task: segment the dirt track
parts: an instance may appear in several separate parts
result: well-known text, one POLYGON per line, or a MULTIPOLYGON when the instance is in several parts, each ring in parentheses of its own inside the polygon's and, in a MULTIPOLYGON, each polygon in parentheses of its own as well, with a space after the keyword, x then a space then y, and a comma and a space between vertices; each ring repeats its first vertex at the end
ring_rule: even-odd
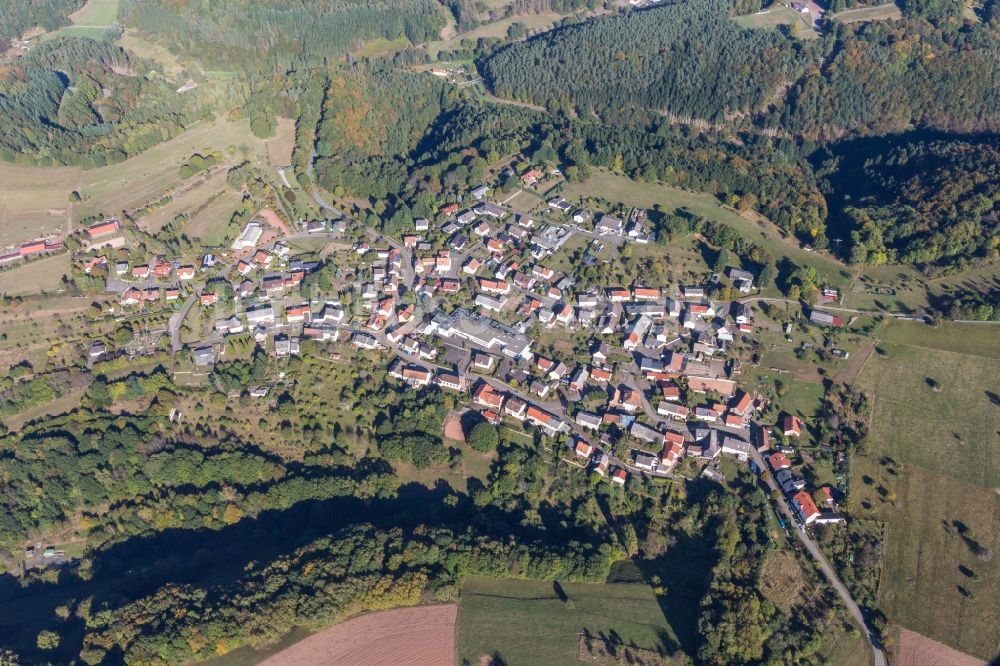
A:
POLYGON ((986 662, 963 653, 908 629, 902 629, 900 639, 899 666, 984 666, 986 662))
POLYGON ((457 606, 452 604, 397 609, 367 614, 336 625, 301 641, 262 662, 260 666, 331 666, 341 664, 353 666, 383 666, 389 664, 419 664, 423 666, 452 666, 455 662, 455 625, 457 617, 457 606))

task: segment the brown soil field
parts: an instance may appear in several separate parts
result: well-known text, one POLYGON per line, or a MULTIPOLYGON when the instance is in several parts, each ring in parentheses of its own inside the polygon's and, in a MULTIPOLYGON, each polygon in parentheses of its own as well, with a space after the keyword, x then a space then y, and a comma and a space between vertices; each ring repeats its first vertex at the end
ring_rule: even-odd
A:
POLYGON ((452 411, 446 418, 443 431, 445 437, 454 440, 461 442, 465 441, 464 432, 461 423, 462 412, 452 411))
POLYGON ((986 662, 958 651, 915 632, 902 628, 900 636, 900 644, 898 666, 984 666, 986 662))
POLYGON ((323 666, 337 664, 356 666, 382 666, 386 664, 419 664, 423 666, 452 666, 455 662, 455 627, 457 616, 457 605, 451 604, 404 608, 366 614, 339 624, 307 638, 261 662, 261 666, 323 666))

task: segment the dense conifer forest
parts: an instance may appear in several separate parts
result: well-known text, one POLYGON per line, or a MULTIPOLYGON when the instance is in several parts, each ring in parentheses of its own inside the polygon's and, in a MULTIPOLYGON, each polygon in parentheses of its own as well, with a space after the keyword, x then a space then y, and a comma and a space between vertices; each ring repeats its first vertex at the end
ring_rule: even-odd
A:
POLYGON ((803 49, 777 32, 744 30, 728 19, 729 1, 712 0, 705 2, 672 3, 665 6, 597 19, 546 33, 539 37, 502 48, 481 63, 483 75, 498 95, 555 108, 571 108, 584 117, 595 111, 603 117, 612 117, 623 108, 638 108, 698 119, 721 120, 730 115, 749 113, 767 105, 780 83, 795 79, 806 59, 803 49))
POLYGON ((395 39, 404 37, 414 44, 434 39, 445 24, 445 9, 433 0, 338 0, 334 2, 283 2, 279 0, 242 0, 222 2, 211 0, 191 0, 184 2, 157 0, 124 0, 120 11, 122 20, 140 30, 162 37, 174 50, 193 56, 214 67, 240 69, 279 68, 283 71, 293 65, 334 63, 349 51, 375 38, 395 39))

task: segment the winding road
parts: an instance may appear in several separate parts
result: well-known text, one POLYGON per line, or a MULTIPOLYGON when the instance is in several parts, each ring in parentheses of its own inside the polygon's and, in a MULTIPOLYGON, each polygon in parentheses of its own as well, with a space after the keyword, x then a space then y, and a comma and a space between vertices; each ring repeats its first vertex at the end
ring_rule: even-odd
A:
MULTIPOLYGON (((795 533, 806 549, 818 564, 821 571, 843 602, 854 619, 864 630, 867 640, 874 654, 874 666, 886 666, 886 659, 877 636, 868 624, 862 610, 854 600, 848 589, 837 575, 833 567, 807 532, 796 528, 799 522, 773 477, 767 474, 766 482, 771 491, 777 498, 777 505, 793 527, 790 531, 795 533)), ((755 448, 751 448, 751 454, 754 461, 762 471, 769 469, 761 455, 755 448)))

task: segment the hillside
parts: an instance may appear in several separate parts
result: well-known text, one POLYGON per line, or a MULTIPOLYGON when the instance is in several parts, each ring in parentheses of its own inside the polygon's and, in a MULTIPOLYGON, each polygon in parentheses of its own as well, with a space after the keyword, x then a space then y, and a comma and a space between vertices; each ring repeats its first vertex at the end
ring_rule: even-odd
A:
POLYGON ((67 16, 84 5, 85 0, 18 0, 0 4, 0 51, 4 51, 4 41, 16 38, 32 28, 39 27, 46 31, 53 31, 69 23, 67 16))
POLYGON ((289 3, 276 0, 241 0, 222 2, 207 0, 124 0, 119 14, 126 24, 165 40, 172 50, 192 56, 213 67, 238 70, 277 67, 287 68, 294 64, 324 64, 373 39, 380 38, 391 40, 404 37, 413 43, 423 42, 436 37, 445 24, 445 11, 435 0, 337 0, 333 2, 311 2, 289 3))
POLYGON ((977 140, 914 137, 885 142, 861 142, 845 145, 833 181, 835 188, 830 197, 835 202, 834 225, 851 235, 851 261, 878 264, 897 263, 944 266, 969 266, 978 261, 995 261, 998 256, 996 237, 1000 229, 1000 140, 991 137, 977 140))
POLYGON ((550 31, 530 40, 505 47, 483 61, 480 68, 491 89, 499 96, 554 108, 569 107, 585 117, 592 111, 611 119, 623 108, 635 108, 715 121, 732 114, 747 113, 765 107, 781 82, 794 78, 806 59, 792 40, 775 32, 744 30, 727 18, 732 4, 724 0, 678 3, 616 15, 550 31))

